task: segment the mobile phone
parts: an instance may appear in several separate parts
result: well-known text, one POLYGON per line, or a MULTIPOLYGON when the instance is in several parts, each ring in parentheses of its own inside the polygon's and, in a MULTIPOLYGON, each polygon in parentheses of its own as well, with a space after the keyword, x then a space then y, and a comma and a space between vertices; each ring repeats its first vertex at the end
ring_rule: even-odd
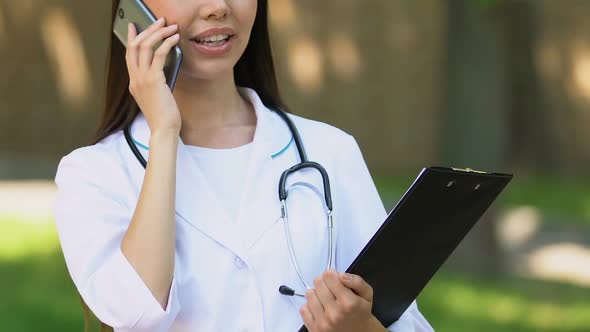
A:
MULTIPOLYGON (((128 23, 134 23, 138 34, 158 20, 143 1, 139 0, 120 0, 119 4, 113 24, 113 32, 125 47, 127 47, 128 23)), ((182 52, 179 46, 175 45, 170 51, 167 56, 163 70, 166 78, 167 84, 173 91, 182 60, 182 52)), ((157 49, 163 42, 159 42, 156 46, 157 49)))

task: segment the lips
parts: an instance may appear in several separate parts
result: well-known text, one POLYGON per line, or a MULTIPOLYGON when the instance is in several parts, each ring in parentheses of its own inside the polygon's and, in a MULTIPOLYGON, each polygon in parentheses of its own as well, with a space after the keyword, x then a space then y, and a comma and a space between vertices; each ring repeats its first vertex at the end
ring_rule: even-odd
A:
POLYGON ((228 54, 232 48, 233 40, 235 38, 228 38, 227 40, 223 40, 212 42, 198 42, 193 40, 190 44, 194 50, 203 55, 210 56, 222 56, 228 54))
POLYGON ((209 43, 213 43, 222 41, 226 41, 231 37, 230 35, 222 34, 218 34, 206 37, 205 37, 201 39, 195 40, 196 42, 201 43, 207 42, 209 43))
POLYGON ((230 39, 235 33, 232 28, 226 27, 220 28, 212 28, 200 33, 190 39, 198 43, 211 42, 216 42, 230 39))

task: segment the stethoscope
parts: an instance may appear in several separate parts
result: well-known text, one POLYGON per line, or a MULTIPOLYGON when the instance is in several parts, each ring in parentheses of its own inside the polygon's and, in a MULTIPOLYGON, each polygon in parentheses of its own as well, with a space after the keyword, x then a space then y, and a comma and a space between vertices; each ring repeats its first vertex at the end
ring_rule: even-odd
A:
MULTIPOLYGON (((327 172, 320 164, 308 160, 298 130, 292 121, 284 111, 280 110, 274 110, 285 122, 292 134, 299 155, 300 163, 293 166, 283 172, 280 178, 279 185, 279 198, 281 205, 281 218, 283 222, 286 239, 292 264, 302 284, 308 289, 312 288, 305 280, 302 273, 294 250, 291 236, 286 202, 288 194, 286 187, 286 183, 288 176, 294 173, 307 168, 315 169, 320 173, 323 182, 325 203, 327 210, 328 244, 328 255, 326 269, 327 270, 333 267, 334 246, 333 235, 333 231, 334 225, 332 213, 333 209, 329 179, 327 172)), ((130 131, 131 123, 124 128, 124 136, 132 152, 143 167, 146 168, 147 162, 138 149, 131 136, 130 131)), ((279 292, 283 295, 304 297, 304 295, 296 292, 291 288, 285 285, 280 285, 279 292)))

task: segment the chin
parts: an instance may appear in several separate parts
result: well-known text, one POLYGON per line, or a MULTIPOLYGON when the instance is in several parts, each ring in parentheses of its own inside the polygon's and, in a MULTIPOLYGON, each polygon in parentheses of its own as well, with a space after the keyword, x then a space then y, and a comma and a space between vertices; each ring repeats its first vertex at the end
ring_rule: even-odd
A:
POLYGON ((237 61, 231 61, 228 59, 214 59, 207 61, 192 59, 182 59, 187 62, 181 66, 181 74, 188 78, 203 80, 212 80, 231 75, 233 75, 233 69, 237 61))

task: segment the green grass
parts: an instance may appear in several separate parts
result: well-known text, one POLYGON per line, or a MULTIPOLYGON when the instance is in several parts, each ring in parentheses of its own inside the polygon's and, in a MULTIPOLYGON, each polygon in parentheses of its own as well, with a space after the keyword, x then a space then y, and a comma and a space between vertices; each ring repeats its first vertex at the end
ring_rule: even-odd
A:
MULTIPOLYGON (((590 330, 590 289, 549 282, 533 281, 513 278, 485 279, 444 271, 437 274, 418 299, 420 309, 437 331, 476 331, 513 332, 544 331, 581 332, 590 330)), ((83 315, 79 299, 65 267, 53 223, 35 223, 14 219, 0 219, 0 282, 3 286, 0 304, 0 331, 22 332, 27 331, 83 331, 83 315)))
MULTIPOLYGON (((526 176, 517 174, 513 180, 499 197, 497 205, 503 208, 509 208, 523 206, 535 207, 545 216, 544 221, 555 223, 583 224, 590 225, 590 178, 542 176, 526 176)), ((376 177, 377 187, 387 208, 392 208, 407 189, 411 185, 417 174, 401 175, 390 177, 376 177)))
POLYGON ((0 282, 2 286, 2 301, 0 301, 0 331, 82 331, 83 325, 83 318, 80 304, 66 269, 54 226, 46 221, 30 222, 9 218, 11 219, 0 219, 0 282))
POLYGON ((52 220, 46 220, 24 221, 14 217, 5 217, 0 220, 0 259, 4 261, 18 261, 27 257, 41 255, 59 248, 58 237, 52 220))
POLYGON ((511 278, 487 279, 455 274, 447 271, 442 271, 437 274, 418 299, 419 306, 421 310, 437 331, 517 331, 522 332, 542 331, 581 332, 590 330, 590 289, 577 287, 558 283, 511 278))

